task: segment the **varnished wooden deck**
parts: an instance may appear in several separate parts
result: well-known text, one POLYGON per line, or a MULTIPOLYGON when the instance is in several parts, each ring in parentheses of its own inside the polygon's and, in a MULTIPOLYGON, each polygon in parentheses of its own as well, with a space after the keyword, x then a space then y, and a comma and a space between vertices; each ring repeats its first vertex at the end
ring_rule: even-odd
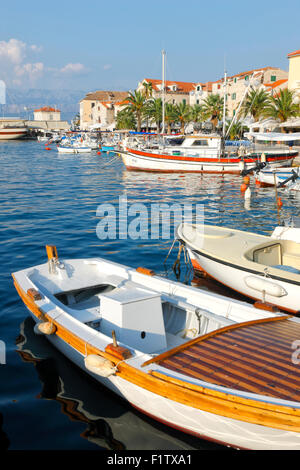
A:
POLYGON ((300 401, 300 364, 293 364, 292 355, 295 350, 292 345, 295 340, 300 340, 300 323, 283 318, 264 322, 252 322, 233 327, 224 328, 221 332, 214 332, 199 339, 182 348, 176 348, 172 351, 159 356, 153 361, 168 369, 211 383, 234 389, 287 400, 300 401))

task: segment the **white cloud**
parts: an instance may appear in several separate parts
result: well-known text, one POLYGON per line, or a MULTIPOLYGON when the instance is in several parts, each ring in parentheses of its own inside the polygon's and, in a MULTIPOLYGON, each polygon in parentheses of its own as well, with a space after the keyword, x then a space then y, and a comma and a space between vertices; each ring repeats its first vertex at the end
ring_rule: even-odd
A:
POLYGON ((104 70, 108 70, 112 68, 112 65, 110 64, 105 64, 103 67, 104 70))
POLYGON ((26 44, 23 42, 16 39, 10 39, 10 40, 6 42, 4 41, 0 41, 0 62, 3 63, 7 62, 7 61, 14 64, 18 64, 22 62, 26 54, 26 44))
POLYGON ((79 76, 86 73, 90 70, 80 63, 68 63, 61 68, 53 67, 47 65, 39 59, 39 54, 43 48, 37 44, 28 44, 16 38, 12 38, 7 41, 0 41, 0 64, 1 78, 3 78, 8 86, 36 86, 39 79, 47 79, 49 82, 64 78, 64 80, 73 78, 73 76, 79 76))
POLYGON ((63 74, 79 74, 87 72, 87 70, 83 64, 79 63, 69 63, 59 70, 63 74))
POLYGON ((28 63, 20 65, 15 66, 15 72, 18 77, 25 76, 27 75, 29 79, 35 79, 39 77, 43 74, 44 70, 44 65, 41 61, 36 63, 28 63))
POLYGON ((42 46, 32 45, 31 44, 30 48, 32 51, 36 52, 40 52, 44 49, 43 48, 42 46))

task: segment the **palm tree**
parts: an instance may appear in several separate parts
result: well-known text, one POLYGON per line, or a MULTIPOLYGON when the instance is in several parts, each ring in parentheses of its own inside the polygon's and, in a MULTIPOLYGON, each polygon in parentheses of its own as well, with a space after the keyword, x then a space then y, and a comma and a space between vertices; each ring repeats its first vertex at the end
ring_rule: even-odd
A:
POLYGON ((153 88, 152 82, 148 82, 144 81, 143 84, 144 89, 143 92, 145 96, 146 99, 152 98, 153 88))
POLYGON ((203 102, 203 115, 205 119, 210 119, 211 122, 215 130, 219 121, 222 119, 223 111, 223 100, 221 96, 217 94, 210 94, 203 102))
POLYGON ((255 122, 259 120, 260 118, 264 116, 265 111, 266 107, 270 104, 270 95, 264 90, 256 90, 251 87, 251 90, 247 94, 246 99, 241 109, 240 116, 245 117, 249 115, 252 116, 255 122))
POLYGON ((176 122, 177 118, 177 115, 175 107, 172 103, 165 103, 165 122, 167 125, 167 133, 170 134, 171 132, 171 125, 176 122))
MULTIPOLYGON (((142 91, 143 95, 144 94, 146 101, 150 98, 152 98, 153 88, 152 82, 150 82, 144 81, 142 85, 143 85, 144 89, 142 91)), ((149 124, 148 119, 147 110, 145 111, 146 123, 146 129, 148 133, 149 128, 149 124)))
POLYGON ((156 123, 157 130, 158 134, 160 131, 160 127, 162 120, 162 101, 161 97, 156 99, 152 99, 147 102, 145 109, 144 116, 145 116, 156 123))
POLYGON ((293 117, 299 116, 300 112, 300 107, 298 103, 293 102, 294 96, 294 92, 286 88, 287 89, 281 90, 275 97, 271 96, 269 105, 266 108, 264 113, 266 117, 271 117, 280 121, 280 122, 284 122, 290 118, 293 117))
POLYGON ((144 94, 136 90, 133 92, 129 92, 128 96, 126 99, 127 103, 124 103, 125 109, 130 110, 132 111, 136 119, 137 123, 137 131, 140 132, 141 130, 141 126, 142 116, 145 109, 145 107, 146 99, 144 94))
POLYGON ((191 120, 191 115, 190 106, 186 104, 185 100, 184 102, 178 103, 175 106, 176 119, 180 124, 181 129, 181 133, 184 134, 184 130, 185 124, 191 120))
POLYGON ((130 109, 123 109, 117 113, 116 124, 116 128, 119 129, 136 129, 136 120, 133 111, 130 109))
POLYGON ((191 120, 194 122, 203 122, 204 118, 204 112, 203 105, 195 104, 191 107, 191 120))
POLYGON ((242 138, 244 133, 244 132, 248 130, 247 126, 246 126, 240 121, 236 121, 236 122, 231 125, 231 123, 232 122, 227 122, 226 129, 226 133, 230 126, 229 136, 229 139, 232 140, 238 140, 242 138))

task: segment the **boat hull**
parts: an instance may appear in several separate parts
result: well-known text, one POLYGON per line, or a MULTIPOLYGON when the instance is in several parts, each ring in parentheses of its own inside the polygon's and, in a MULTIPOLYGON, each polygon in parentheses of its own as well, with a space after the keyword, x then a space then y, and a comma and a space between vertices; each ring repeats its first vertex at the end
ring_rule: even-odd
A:
POLYGON ((58 152, 61 153, 69 153, 73 154, 82 153, 87 153, 91 152, 91 148, 87 147, 81 147, 83 148, 78 147, 78 148, 73 147, 67 148, 69 147, 57 147, 58 152))
POLYGON ((0 129, 0 140, 8 140, 19 139, 23 137, 27 134, 27 128, 9 128, 5 129, 0 129))
POLYGON ((291 168, 281 169, 277 169, 275 173, 274 170, 269 169, 267 170, 262 170, 256 174, 256 180, 260 185, 265 186, 273 186, 276 184, 282 183, 292 176, 293 172, 294 172, 298 175, 300 175, 300 173, 299 168, 295 167, 289 167, 291 168))
POLYGON ((262 274, 248 271, 240 266, 235 266, 219 260, 192 248, 187 245, 187 249, 193 266, 195 270, 207 273, 211 277, 226 286, 241 294, 254 300, 261 301, 264 299, 266 302, 276 306, 281 309, 293 313, 298 313, 299 309, 296 305, 296 299, 298 298, 300 285, 296 282, 295 284, 271 277, 266 280, 262 274), (270 283, 271 288, 276 289, 275 285, 284 290, 287 294, 281 297, 274 296, 263 292, 265 286, 263 284, 265 281, 270 283), (253 283, 257 283, 256 288, 250 287, 246 284, 250 276, 256 279, 253 283), (259 286, 260 282, 262 286, 261 292, 255 289, 259 286))
MULTIPOLYGON (((141 412, 162 423, 186 433, 227 446, 239 449, 270 450, 274 449, 291 450, 300 450, 300 435, 296 433, 273 428, 267 428, 263 426, 236 420, 211 413, 179 403, 150 391, 116 375, 105 378, 87 371, 84 362, 84 356, 56 335, 47 337, 51 344, 75 364, 104 386, 125 400, 141 412)), ((30 311, 33 320, 37 322, 37 317, 30 311)))
MULTIPOLYGON (((124 164, 128 170, 140 171, 167 172, 186 172, 209 173, 223 173, 240 174, 241 170, 255 168, 258 158, 247 158, 244 162, 239 158, 217 158, 211 157, 205 158, 193 156, 184 156, 150 153, 128 148, 124 151, 120 151, 122 158, 124 164)), ((267 157, 268 164, 274 168, 281 166, 290 166, 297 153, 291 154, 277 154, 273 156, 267 157)))

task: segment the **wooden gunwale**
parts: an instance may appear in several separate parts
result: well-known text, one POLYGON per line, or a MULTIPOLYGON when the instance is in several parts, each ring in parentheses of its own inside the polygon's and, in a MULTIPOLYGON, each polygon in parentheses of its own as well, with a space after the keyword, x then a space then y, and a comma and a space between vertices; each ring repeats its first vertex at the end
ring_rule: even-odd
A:
POLYGON ((248 321, 246 322, 230 325, 208 333, 200 337, 194 339, 171 349, 157 356, 156 356, 142 364, 142 366, 150 365, 148 364, 152 363, 156 363, 161 361, 177 353, 182 351, 187 348, 189 348, 193 345, 203 341, 207 339, 224 333, 225 332, 247 326, 261 324, 261 323, 281 321, 285 320, 293 316, 284 315, 286 316, 278 316, 248 321))
MULTIPOLYGON (((118 366, 117 376, 137 386, 145 389, 155 394, 188 406, 235 420, 243 421, 268 427, 296 432, 300 432, 300 409, 291 405, 285 405, 237 395, 180 380, 154 371, 144 372, 122 361, 118 366)), ((86 342, 49 317, 31 300, 19 285, 14 276, 13 276, 16 289, 24 303, 33 314, 39 318, 51 321, 57 328, 55 334, 81 354, 98 354, 110 360, 115 364, 119 362, 117 358, 100 350, 86 342)))

